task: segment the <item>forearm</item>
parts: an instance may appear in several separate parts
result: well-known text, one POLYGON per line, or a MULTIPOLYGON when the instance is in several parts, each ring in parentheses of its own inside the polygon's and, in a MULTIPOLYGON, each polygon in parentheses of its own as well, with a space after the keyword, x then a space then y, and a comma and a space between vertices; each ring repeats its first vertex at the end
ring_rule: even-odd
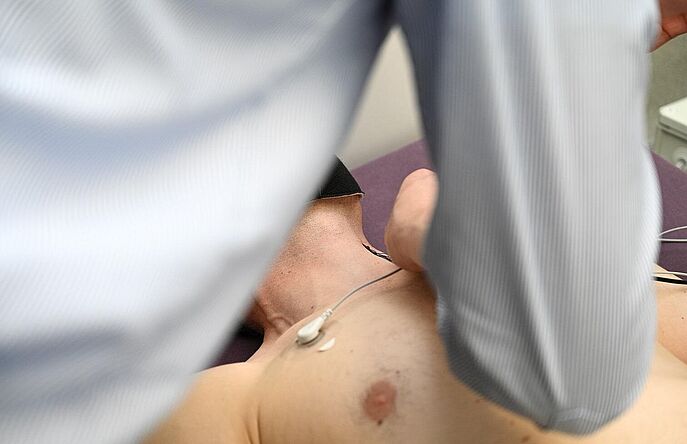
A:
POLYGON ((425 125, 436 156, 441 193, 425 250, 426 267, 438 289, 439 326, 455 374, 475 390, 546 427, 573 433, 588 433, 601 427, 628 407, 644 383, 651 357, 655 332, 655 308, 649 274, 654 257, 659 216, 657 185, 642 131, 649 48, 653 40, 657 18, 650 2, 636 1, 619 16, 618 10, 625 2, 602 2, 586 9, 573 2, 496 2, 444 3, 443 18, 460 21, 455 25, 434 27, 445 51, 432 69, 418 75, 427 116, 440 116, 425 125))

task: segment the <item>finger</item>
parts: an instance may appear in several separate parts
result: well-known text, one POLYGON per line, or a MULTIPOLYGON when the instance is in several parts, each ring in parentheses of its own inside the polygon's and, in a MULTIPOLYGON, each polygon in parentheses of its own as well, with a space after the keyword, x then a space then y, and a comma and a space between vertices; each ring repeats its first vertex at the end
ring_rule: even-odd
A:
POLYGON ((395 258, 394 256, 390 255, 393 263, 404 270, 416 273, 419 273, 424 271, 423 267, 415 262, 402 255, 395 258))
POLYGON ((662 21, 662 30, 672 38, 673 38, 679 35, 687 33, 687 14, 683 14, 676 16, 667 18, 662 21))
POLYGON ((414 183, 419 182, 428 178, 429 177, 436 176, 434 172, 428 169, 424 168, 419 169, 415 170, 406 176, 403 180, 399 189, 399 194, 414 183))
POLYGON ((652 50, 654 50, 660 47, 673 38, 683 34, 687 33, 687 14, 682 14, 662 19, 661 25, 661 31, 658 37, 652 50))
POLYGON ((656 41, 652 50, 654 50, 660 47, 671 39, 671 36, 664 31, 662 29, 661 32, 656 41))
MULTIPOLYGON (((422 265, 417 263, 413 258, 414 254, 409 250, 418 249, 411 240, 412 236, 405 233, 400 233, 398 229, 392 226, 392 221, 387 226, 385 231, 384 240, 387 252, 394 263, 407 271, 418 272, 424 271, 422 265)), ((418 256, 416 251, 415 256, 418 256)))

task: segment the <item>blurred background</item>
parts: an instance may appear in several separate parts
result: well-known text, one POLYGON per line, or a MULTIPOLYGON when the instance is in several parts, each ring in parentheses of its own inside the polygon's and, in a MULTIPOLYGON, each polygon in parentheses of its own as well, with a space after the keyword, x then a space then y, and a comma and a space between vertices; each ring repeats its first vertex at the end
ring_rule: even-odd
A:
MULTIPOLYGON (((421 123, 416 101, 413 72, 402 33, 395 27, 390 33, 382 48, 362 98, 352 127, 340 155, 349 168, 354 168, 369 161, 423 137, 421 123)), ((650 147, 655 145, 660 107, 674 102, 687 96, 687 34, 670 41, 652 54, 653 70, 647 105, 647 141, 650 147)), ((669 136, 663 138, 663 150, 657 146, 657 151, 673 163, 672 154, 682 143, 679 130, 672 131, 668 120, 669 136)), ((676 120, 674 110, 670 118, 676 120)), ((687 127, 687 114, 685 114, 685 124, 687 127)), ((687 101, 683 108, 687 109, 687 101)), ((686 148, 687 140, 683 140, 686 148)))

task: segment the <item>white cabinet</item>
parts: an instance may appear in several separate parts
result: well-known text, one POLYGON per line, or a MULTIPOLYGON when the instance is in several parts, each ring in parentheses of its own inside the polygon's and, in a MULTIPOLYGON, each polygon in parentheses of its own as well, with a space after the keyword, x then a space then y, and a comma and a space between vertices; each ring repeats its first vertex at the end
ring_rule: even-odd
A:
POLYGON ((685 98, 661 107, 659 110, 659 115, 658 122, 654 144, 654 151, 687 173, 687 96, 685 98))

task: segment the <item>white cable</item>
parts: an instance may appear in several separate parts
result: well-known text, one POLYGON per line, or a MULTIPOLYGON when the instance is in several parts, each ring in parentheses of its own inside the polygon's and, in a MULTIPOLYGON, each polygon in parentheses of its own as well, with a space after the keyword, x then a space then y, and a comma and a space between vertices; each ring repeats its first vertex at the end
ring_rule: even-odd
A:
POLYGON ((673 228, 664 231, 659 234, 659 238, 660 237, 666 234, 681 230, 687 229, 687 226, 681 226, 673 228))
POLYGON ((672 228, 664 231, 659 234, 659 241, 661 242, 674 243, 687 243, 687 239, 679 238, 663 238, 664 235, 673 232, 687 229, 687 226, 680 226, 678 227, 672 228))
POLYGON ((309 322, 298 331, 297 336, 297 340, 298 344, 303 345, 309 344, 318 338, 321 329, 325 321, 332 316, 335 310, 352 295, 366 287, 389 277, 402 270, 399 267, 391 272, 367 282, 359 286, 352 290, 344 296, 334 305, 330 308, 324 311, 321 315, 309 322))
POLYGON ((664 272, 655 272, 652 274, 657 275, 671 275, 687 277, 687 273, 682 272, 666 271, 664 272))
POLYGON ((397 269, 382 276, 374 279, 365 283, 354 289, 344 296, 333 306, 329 309, 333 312, 335 310, 344 302, 351 296, 358 291, 364 288, 377 282, 387 278, 400 271, 401 271, 401 268, 397 268, 397 269))
MULTIPOLYGON (((659 235, 659 242, 672 243, 687 243, 687 239, 673 238, 663 238, 664 235, 678 231, 687 229, 687 226, 679 226, 661 232, 659 235)), ((663 272, 655 272, 652 274, 656 277, 658 275, 672 275, 684 277, 687 277, 687 273, 670 271, 663 272)))

